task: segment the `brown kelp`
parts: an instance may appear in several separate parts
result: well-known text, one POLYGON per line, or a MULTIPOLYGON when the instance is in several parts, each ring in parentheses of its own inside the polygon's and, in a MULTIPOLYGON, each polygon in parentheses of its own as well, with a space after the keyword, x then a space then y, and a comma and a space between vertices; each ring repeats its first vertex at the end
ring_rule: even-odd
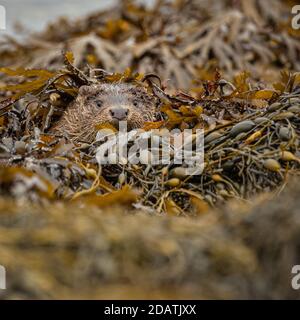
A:
POLYGON ((97 203, 103 201, 103 195, 110 192, 123 193, 126 199, 129 189, 136 189, 136 203, 161 212, 168 212, 175 215, 198 211, 207 203, 211 205, 233 198, 246 199, 261 190, 270 191, 283 185, 288 175, 299 173, 299 106, 300 97, 299 86, 300 79, 298 73, 283 72, 278 82, 274 83, 273 88, 252 88, 248 73, 242 73, 235 77, 233 83, 223 79, 219 73, 215 73, 214 80, 202 82, 195 87, 191 93, 178 91, 170 95, 162 85, 159 77, 152 74, 146 75, 135 74, 129 69, 119 74, 91 68, 86 72, 75 67, 72 52, 64 53, 65 68, 55 71, 21 69, 13 70, 5 68, 0 69, 12 83, 4 86, 1 91, 8 96, 3 100, 1 110, 2 128, 2 162, 14 167, 16 175, 20 166, 41 175, 53 185, 52 189, 58 199, 76 199, 84 197, 97 203), (75 142, 54 134, 48 129, 58 121, 63 111, 76 95, 80 86, 104 82, 113 83, 122 81, 131 82, 145 86, 159 101, 157 112, 161 115, 159 121, 145 124, 144 130, 156 129, 158 136, 163 136, 166 129, 204 129, 204 169, 201 175, 187 176, 184 168, 175 164, 172 157, 167 165, 156 165, 121 163, 100 166, 95 159, 99 141, 89 144, 85 142, 75 142), (21 78, 15 83, 16 74, 21 78))
POLYGON ((210 80, 215 67, 220 69, 229 78, 244 70, 249 70, 258 81, 264 80, 273 83, 272 78, 285 68, 295 71, 299 70, 300 51, 299 32, 290 26, 292 1, 248 1, 244 0, 232 1, 158 1, 151 7, 147 7, 130 0, 121 1, 111 10, 97 12, 76 21, 61 19, 53 23, 43 32, 28 36, 24 42, 10 37, 3 39, 0 54, 2 64, 16 67, 25 65, 32 68, 45 68, 56 70, 62 66, 63 60, 60 54, 62 50, 74 51, 76 67, 85 68, 87 64, 94 68, 102 68, 112 72, 118 72, 128 67, 139 73, 157 73, 164 82, 168 82, 169 87, 188 89, 194 79, 210 80))

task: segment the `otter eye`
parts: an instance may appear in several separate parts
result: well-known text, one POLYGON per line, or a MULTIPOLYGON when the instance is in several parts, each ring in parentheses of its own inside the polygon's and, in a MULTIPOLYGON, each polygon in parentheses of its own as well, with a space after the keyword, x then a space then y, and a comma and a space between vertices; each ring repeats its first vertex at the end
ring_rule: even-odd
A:
POLYGON ((97 107, 101 107, 102 105, 102 101, 100 100, 96 100, 95 102, 97 106, 97 107))

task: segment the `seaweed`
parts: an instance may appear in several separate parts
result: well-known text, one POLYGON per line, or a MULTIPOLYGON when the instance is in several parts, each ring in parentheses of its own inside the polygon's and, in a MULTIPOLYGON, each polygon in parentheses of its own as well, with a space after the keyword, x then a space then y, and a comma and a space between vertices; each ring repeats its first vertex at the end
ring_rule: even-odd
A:
POLYGON ((64 50, 73 51, 75 56, 75 67, 85 68, 87 64, 94 68, 103 68, 110 72, 117 72, 128 67, 139 73, 156 73, 164 82, 168 81, 171 88, 189 89, 194 79, 205 80, 210 77, 212 69, 217 67, 229 78, 244 70, 251 72, 255 80, 264 80, 270 84, 282 69, 287 68, 291 71, 299 71, 299 33, 290 27, 290 4, 282 1, 225 1, 221 3, 208 1, 181 1, 171 2, 159 1, 152 7, 145 7, 132 1, 126 0, 118 3, 113 10, 94 13, 75 22, 61 19, 49 26, 43 33, 29 35, 26 41, 18 42, 11 38, 7 38, 0 53, 1 61, 7 65, 18 67, 22 64, 32 68, 47 68, 55 70, 61 67, 63 63, 60 52, 64 50))
MULTIPOLYGON (((300 99, 299 86, 300 79, 298 73, 283 72, 279 81, 274 84, 274 88, 252 88, 250 73, 244 72, 236 76, 232 82, 223 79, 220 73, 216 72, 213 80, 202 82, 193 95, 180 90, 172 94, 168 93, 159 77, 153 74, 143 76, 128 69, 121 73, 111 73, 102 69, 81 70, 76 67, 73 53, 67 51, 64 55, 65 67, 54 72, 44 70, 14 69, 1 68, 10 77, 17 76, 21 78, 20 83, 2 87, 2 92, 11 92, 9 99, 14 102, 2 108, 2 147, 5 152, 2 159, 8 165, 22 166, 53 181, 57 199, 92 201, 96 204, 103 202, 111 191, 132 189, 132 194, 136 194, 133 203, 161 213, 183 215, 199 213, 199 209, 207 204, 214 206, 230 199, 246 199, 263 190, 280 189, 286 182, 287 176, 299 174, 299 103, 300 99), (199 176, 185 176, 186 169, 174 162, 175 152, 171 157, 169 164, 150 165, 145 161, 135 165, 126 162, 122 163, 102 165, 96 162, 100 140, 89 144, 84 141, 68 140, 55 135, 50 129, 58 121, 64 110, 75 97, 81 85, 89 85, 103 82, 118 83, 121 81, 143 86, 159 100, 158 111, 162 120, 145 124, 147 139, 163 137, 165 129, 191 129, 195 133, 198 128, 204 130, 205 151, 203 173, 199 176), (225 92, 225 87, 230 87, 230 92, 225 92)), ((150 157, 153 151, 151 144, 144 158, 150 157)), ((122 197, 117 197, 118 201, 122 202, 122 197)), ((127 196, 125 191, 119 195, 127 196)), ((175 145, 170 144, 174 151, 175 145)))

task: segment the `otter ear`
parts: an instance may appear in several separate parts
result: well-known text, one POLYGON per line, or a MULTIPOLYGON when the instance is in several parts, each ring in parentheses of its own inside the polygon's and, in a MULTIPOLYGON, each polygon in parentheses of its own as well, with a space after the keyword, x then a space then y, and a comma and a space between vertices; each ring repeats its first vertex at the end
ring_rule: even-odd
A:
POLYGON ((97 92, 97 88, 94 86, 90 86, 84 85, 79 88, 79 94, 82 95, 93 95, 97 92))

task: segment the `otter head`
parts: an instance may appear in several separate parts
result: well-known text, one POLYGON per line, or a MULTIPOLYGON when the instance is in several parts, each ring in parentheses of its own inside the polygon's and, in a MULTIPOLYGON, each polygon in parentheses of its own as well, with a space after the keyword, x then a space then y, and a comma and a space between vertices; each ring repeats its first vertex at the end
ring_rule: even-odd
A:
POLYGON ((82 86, 79 90, 78 96, 72 104, 66 111, 56 128, 56 132, 63 134, 76 141, 84 141, 91 142, 95 137, 97 130, 101 124, 109 124, 118 129, 120 121, 126 121, 128 130, 130 130, 142 127, 146 121, 154 121, 156 110, 156 99, 148 93, 143 87, 126 84, 98 84, 100 85, 82 86))

